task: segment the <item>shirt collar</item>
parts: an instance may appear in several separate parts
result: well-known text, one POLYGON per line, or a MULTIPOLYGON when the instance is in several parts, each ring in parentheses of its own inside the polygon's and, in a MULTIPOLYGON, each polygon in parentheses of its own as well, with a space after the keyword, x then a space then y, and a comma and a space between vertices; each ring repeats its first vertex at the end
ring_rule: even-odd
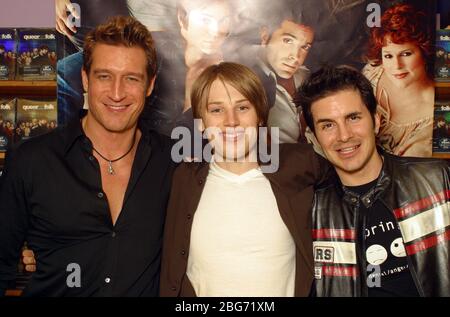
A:
MULTIPOLYGON (((82 126, 81 121, 88 112, 85 108, 79 111, 79 116, 70 120, 64 130, 64 154, 67 154, 73 146, 76 141, 81 138, 85 140, 90 144, 89 140, 86 136, 83 130, 82 126)), ((138 122, 138 127, 142 133, 141 138, 145 143, 150 144, 150 131, 140 119, 138 122)))
POLYGON ((82 128, 81 123, 82 118, 87 114, 87 110, 80 110, 80 113, 78 117, 71 119, 65 128, 64 139, 64 153, 67 154, 67 153, 72 147, 76 140, 81 137, 85 137, 85 135, 82 128))
POLYGON ((258 57, 257 62, 258 65, 266 76, 271 77, 276 81, 276 75, 274 71, 270 68, 261 56, 262 52, 261 51, 258 57))
POLYGON ((376 185, 364 195, 360 195, 351 191, 344 186, 335 172, 336 181, 338 184, 338 191, 343 197, 343 199, 354 204, 358 201, 359 197, 366 207, 367 208, 371 206, 377 198, 378 199, 387 189, 391 183, 391 176, 392 164, 389 155, 382 149, 378 147, 377 149, 379 154, 383 157, 383 161, 382 168, 379 175, 377 179, 376 185))

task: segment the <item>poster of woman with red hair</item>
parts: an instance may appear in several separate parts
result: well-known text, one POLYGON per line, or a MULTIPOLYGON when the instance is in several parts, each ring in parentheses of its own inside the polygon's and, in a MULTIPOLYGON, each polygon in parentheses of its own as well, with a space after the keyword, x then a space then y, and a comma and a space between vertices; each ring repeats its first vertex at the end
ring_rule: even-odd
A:
POLYGON ((362 71, 372 83, 378 103, 378 112, 381 118, 381 125, 377 140, 381 146, 390 152, 402 156, 417 156, 426 157, 432 155, 432 138, 434 99, 434 83, 430 64, 433 54, 433 37, 429 29, 425 12, 418 10, 410 4, 399 4, 393 6, 384 12, 381 18, 381 26, 371 30, 367 55, 369 61, 362 71))

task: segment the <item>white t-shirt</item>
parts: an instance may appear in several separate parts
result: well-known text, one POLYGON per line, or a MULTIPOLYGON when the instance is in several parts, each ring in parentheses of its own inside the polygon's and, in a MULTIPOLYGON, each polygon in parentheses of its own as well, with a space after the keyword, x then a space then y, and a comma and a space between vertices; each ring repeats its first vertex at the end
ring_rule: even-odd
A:
POLYGON ((256 296, 267 297, 294 296, 295 280, 295 243, 280 215, 275 197, 269 182, 260 169, 253 169, 241 175, 236 175, 221 168, 212 162, 198 208, 193 220, 187 272, 187 276, 192 284, 197 296, 256 296))

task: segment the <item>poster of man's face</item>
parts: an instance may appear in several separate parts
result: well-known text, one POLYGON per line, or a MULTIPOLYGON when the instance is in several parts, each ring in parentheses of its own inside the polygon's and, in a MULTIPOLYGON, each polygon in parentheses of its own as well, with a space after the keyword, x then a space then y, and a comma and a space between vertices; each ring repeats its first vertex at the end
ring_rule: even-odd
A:
MULTIPOLYGON (((393 100, 402 100, 401 92, 415 91, 419 85, 426 90, 431 87, 432 63, 435 53, 424 42, 434 38, 436 1, 300 0, 118 0, 105 0, 95 1, 79 0, 80 16, 78 29, 83 34, 108 18, 104 15, 132 15, 151 30, 157 49, 159 66, 153 93, 147 100, 141 118, 151 128, 170 136, 175 127, 184 126, 194 130, 190 90, 197 77, 207 66, 226 61, 238 62, 250 67, 260 78, 265 88, 269 105, 269 127, 280 128, 280 143, 314 142, 314 138, 302 118, 302 110, 297 108, 293 102, 296 90, 311 74, 325 64, 346 65, 362 71, 373 84, 376 97, 389 96, 390 103, 380 98, 379 106, 382 124, 378 143, 393 154, 404 155, 431 156, 434 94, 422 98, 423 110, 415 116, 395 115, 406 106, 393 100), (407 131, 408 124, 421 120, 421 131, 407 131), (420 138, 412 140, 402 136, 420 134, 420 138)), ((78 32, 65 34, 65 58, 59 61, 58 102, 60 124, 65 124, 78 113, 80 108, 89 106, 83 94, 80 75, 83 40, 78 32)), ((409 113, 415 113, 416 105, 411 103, 409 113)))

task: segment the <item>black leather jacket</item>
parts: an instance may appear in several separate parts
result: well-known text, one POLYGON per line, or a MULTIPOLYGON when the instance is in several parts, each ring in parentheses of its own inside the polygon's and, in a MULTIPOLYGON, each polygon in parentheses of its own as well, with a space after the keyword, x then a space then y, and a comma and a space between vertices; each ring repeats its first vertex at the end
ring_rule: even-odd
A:
POLYGON ((398 157, 383 152, 384 161, 382 171, 375 187, 360 198, 342 186, 336 173, 319 186, 315 194, 313 206, 313 238, 315 277, 315 289, 317 296, 367 296, 367 282, 366 260, 362 251, 365 250, 364 237, 366 222, 366 215, 359 208, 361 202, 369 208, 376 200, 380 200, 394 215, 399 225, 406 251, 409 268, 420 296, 450 296, 450 170, 445 160, 398 157))

